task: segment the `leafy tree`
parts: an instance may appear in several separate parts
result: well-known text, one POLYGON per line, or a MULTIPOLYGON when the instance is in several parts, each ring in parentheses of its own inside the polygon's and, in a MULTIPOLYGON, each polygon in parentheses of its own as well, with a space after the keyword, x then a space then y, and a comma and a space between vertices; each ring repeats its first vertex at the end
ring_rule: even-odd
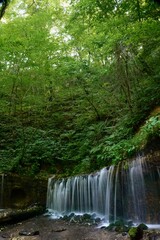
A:
POLYGON ((151 121, 156 127, 148 128, 145 122, 152 110, 160 104, 159 99, 160 86, 159 81, 160 28, 159 23, 159 6, 154 2, 147 0, 122 1, 86 0, 73 1, 67 6, 65 2, 48 0, 42 1, 36 1, 28 0, 22 3, 15 0, 10 2, 5 1, 1 4, 0 41, 0 78, 1 84, 0 95, 1 123, 2 146, 0 168, 6 171, 28 172, 31 167, 31 174, 37 174, 44 171, 59 173, 74 174, 81 172, 89 172, 109 164, 116 163, 131 156, 149 141, 154 136, 159 136, 156 132, 159 126, 156 120, 151 121), (142 123, 147 131, 142 131, 143 139, 136 137, 142 123), (5 3, 9 3, 5 9, 5 15, 3 9, 5 3))

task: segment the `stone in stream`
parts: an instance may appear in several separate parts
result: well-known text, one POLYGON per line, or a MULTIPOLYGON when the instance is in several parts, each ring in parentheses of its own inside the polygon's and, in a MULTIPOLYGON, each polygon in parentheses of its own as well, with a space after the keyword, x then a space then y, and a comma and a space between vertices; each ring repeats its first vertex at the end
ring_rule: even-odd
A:
POLYGON ((23 230, 19 232, 19 235, 22 236, 32 236, 39 235, 39 231, 37 230, 34 231, 33 229, 33 231, 23 230))
POLYGON ((55 232, 59 232, 66 231, 66 228, 56 228, 58 229, 54 229, 51 231, 55 232))

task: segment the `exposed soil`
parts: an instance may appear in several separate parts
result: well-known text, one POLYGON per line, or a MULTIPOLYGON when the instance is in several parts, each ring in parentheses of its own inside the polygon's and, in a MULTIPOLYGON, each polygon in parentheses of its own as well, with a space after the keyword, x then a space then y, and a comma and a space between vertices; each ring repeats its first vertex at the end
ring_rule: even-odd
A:
POLYGON ((20 222, 16 224, 7 226, 8 227, 1 228, 0 236, 0 240, 6 240, 4 239, 11 240, 66 240, 120 240, 127 240, 129 239, 127 235, 123 236, 122 233, 110 232, 104 229, 97 228, 97 226, 93 225, 81 224, 75 223, 71 223, 67 221, 61 220, 54 220, 44 216, 39 216, 34 218, 20 222), (23 234, 27 234, 28 236, 23 236, 23 234), (29 236, 31 234, 36 234, 33 236, 29 236))
MULTIPOLYGON (((84 223, 72 223, 68 221, 60 220, 53 220, 46 216, 39 216, 21 222, 3 227, 0 228, 0 240, 57 240, 128 240, 130 239, 127 233, 123 232, 124 233, 118 233, 114 231, 108 231, 105 229, 98 228, 96 225, 91 225, 84 223)), ((144 232, 143 240, 160 240, 160 230, 148 230, 144 232)))

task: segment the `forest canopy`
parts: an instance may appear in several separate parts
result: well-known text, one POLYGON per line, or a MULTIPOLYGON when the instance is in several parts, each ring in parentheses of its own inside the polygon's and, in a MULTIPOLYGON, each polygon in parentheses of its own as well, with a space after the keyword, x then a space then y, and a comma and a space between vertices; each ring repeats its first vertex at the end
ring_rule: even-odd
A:
POLYGON ((14 0, 0 1, 0 112, 0 172, 12 172, 24 174, 34 174, 57 173, 67 175, 91 172, 111 164, 116 164, 120 161, 127 159, 143 149, 150 140, 160 137, 160 56, 160 6, 156 1, 146 0, 135 0, 131 1, 123 0, 74 0, 70 1, 52 0, 28 0, 24 1, 14 0))

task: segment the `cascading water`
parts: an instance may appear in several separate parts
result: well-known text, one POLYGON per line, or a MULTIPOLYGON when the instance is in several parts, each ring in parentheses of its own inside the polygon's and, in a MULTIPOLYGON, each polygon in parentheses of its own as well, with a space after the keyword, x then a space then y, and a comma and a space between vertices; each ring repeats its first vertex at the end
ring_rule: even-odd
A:
POLYGON ((144 222, 146 217, 146 204, 145 199, 146 197, 145 192, 145 188, 144 179, 143 170, 145 166, 142 158, 139 158, 137 162, 137 160, 133 160, 129 168, 129 172, 130 178, 132 198, 134 211, 134 217, 133 217, 136 222, 138 221, 144 222))
POLYGON ((57 212, 62 215, 64 214, 68 214, 72 212, 83 214, 84 213, 95 213, 98 215, 105 215, 106 220, 109 221, 110 207, 110 202, 112 194, 112 186, 114 175, 114 168, 113 166, 108 169, 104 168, 99 172, 95 174, 91 174, 87 176, 79 176, 55 181, 54 178, 50 179, 48 185, 47 204, 47 208, 57 212))
POLYGON ((158 214, 160 211, 159 203, 160 195, 160 181, 159 171, 152 168, 152 166, 146 164, 145 159, 141 157, 136 157, 138 158, 130 162, 121 163, 116 167, 112 166, 108 168, 104 168, 99 172, 92 174, 81 176, 72 177, 67 179, 56 180, 54 177, 49 179, 48 183, 47 208, 54 214, 62 215, 67 215, 71 213, 84 214, 84 213, 95 214, 102 217, 105 223, 116 221, 118 219, 123 219, 128 220, 130 219, 136 223, 142 222, 149 223, 159 223, 160 220, 158 214), (153 191, 152 186, 155 186, 155 182, 157 184, 153 191))

